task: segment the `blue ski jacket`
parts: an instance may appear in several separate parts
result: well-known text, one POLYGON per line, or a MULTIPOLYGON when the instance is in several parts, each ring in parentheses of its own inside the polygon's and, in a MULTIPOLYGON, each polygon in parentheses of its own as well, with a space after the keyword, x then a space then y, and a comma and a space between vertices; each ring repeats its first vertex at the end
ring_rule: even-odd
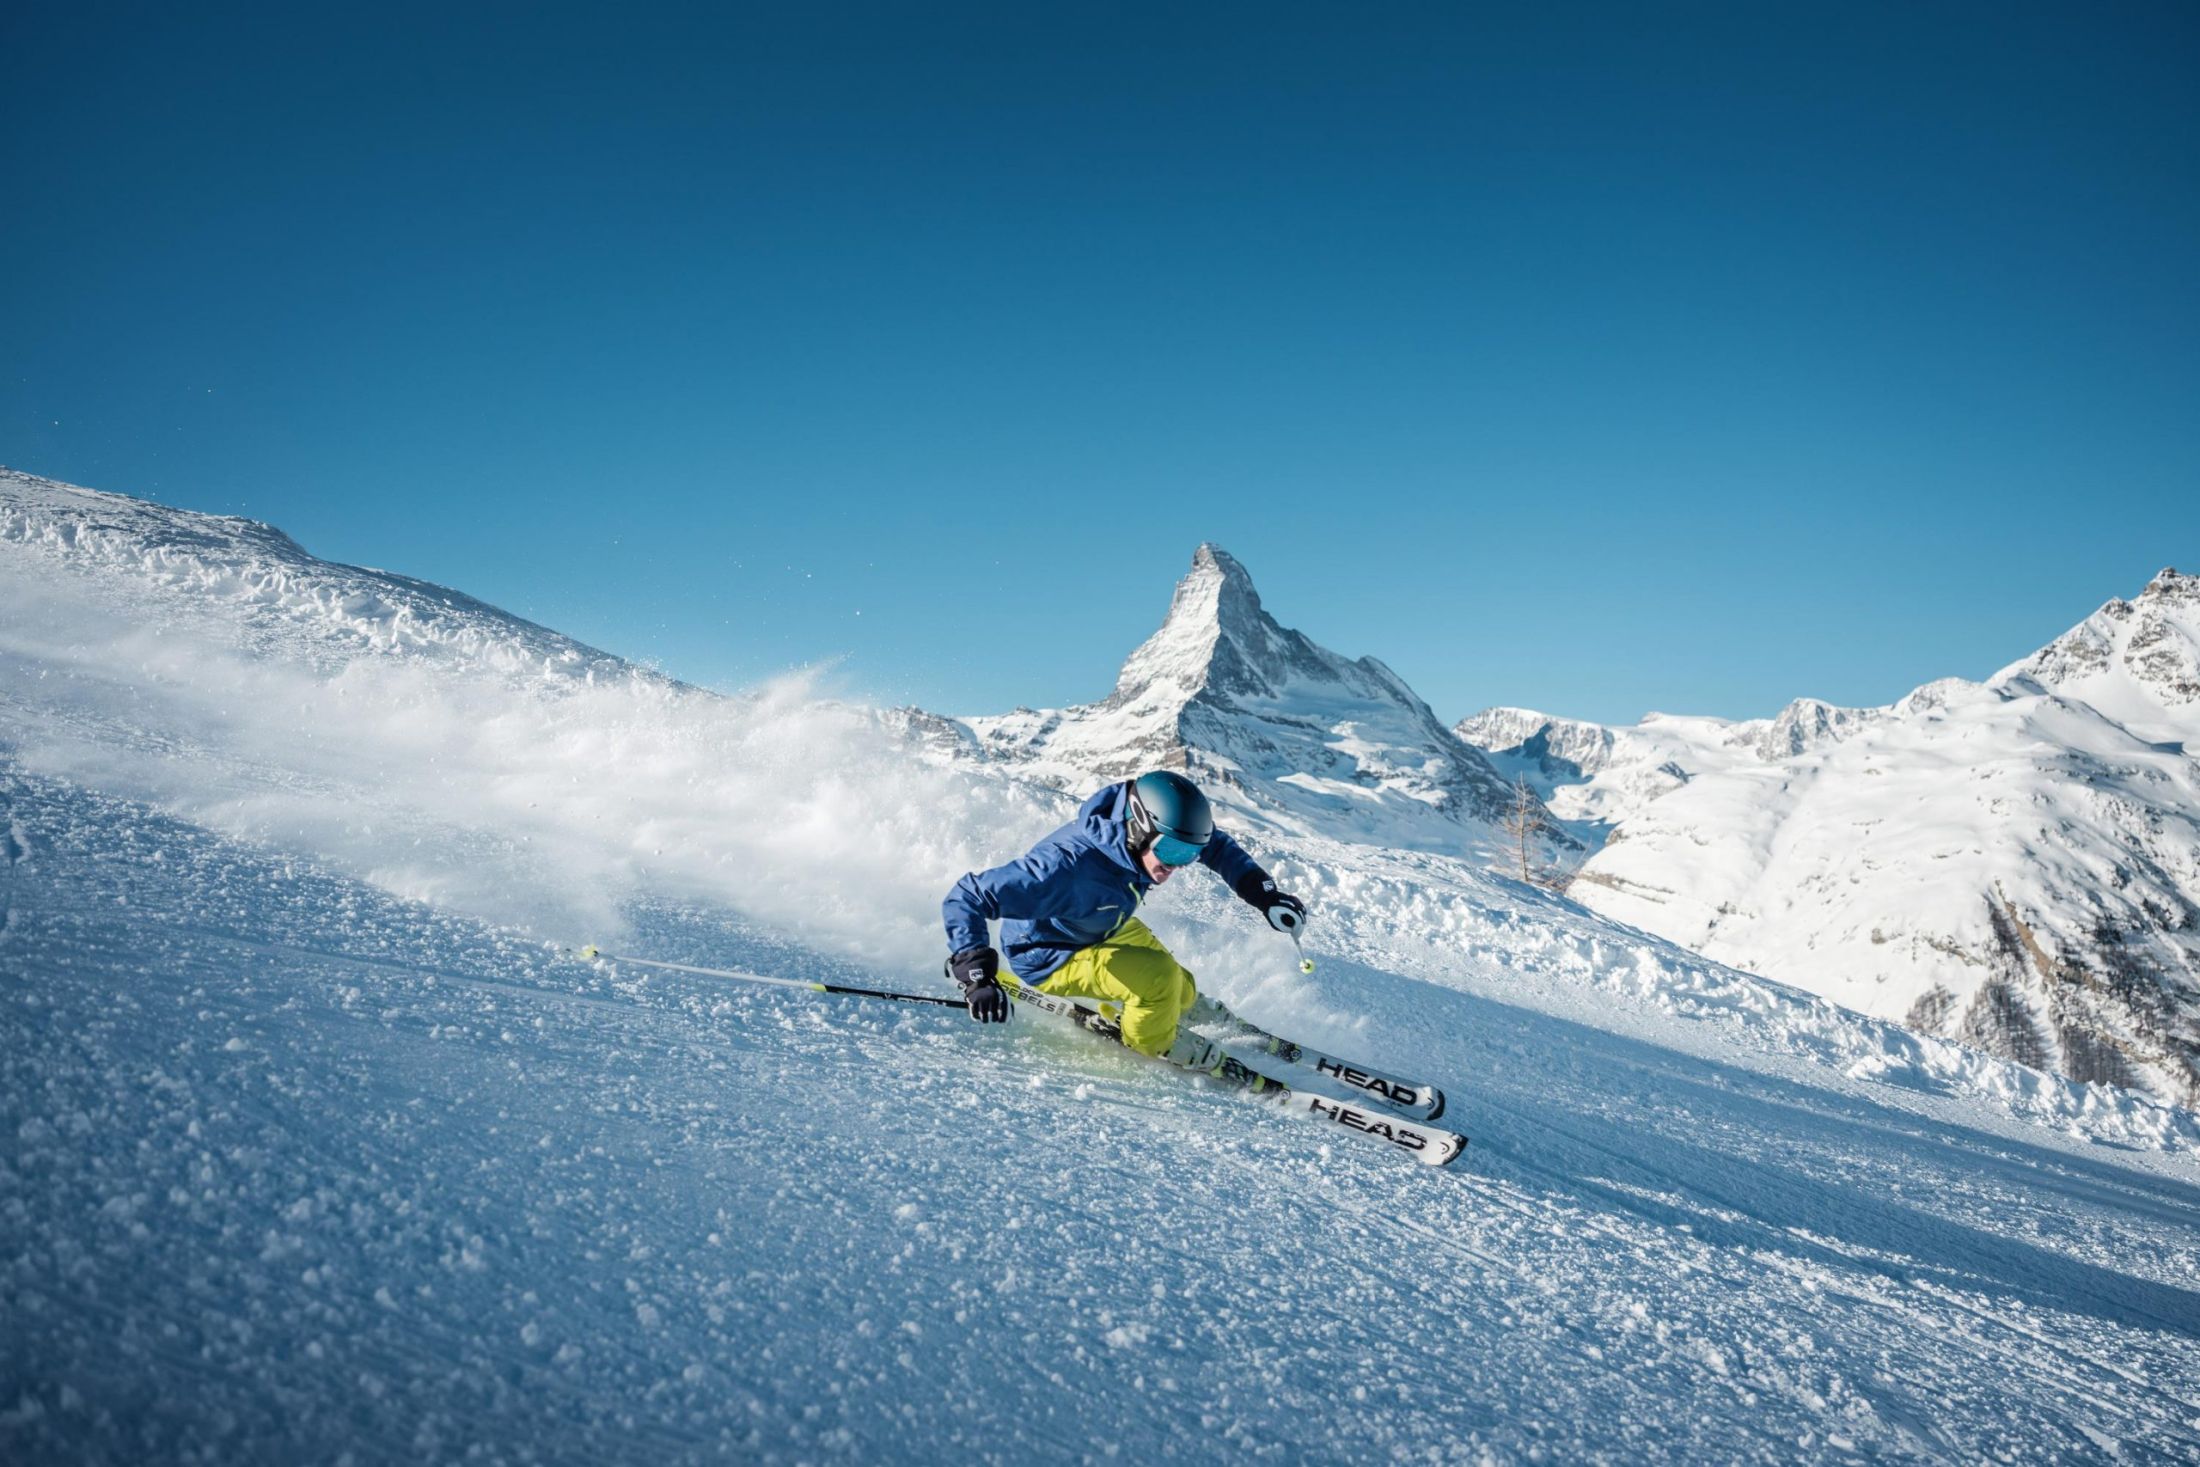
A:
MULTIPOLYGON (((1015 862, 961 877, 942 905, 950 953, 988 945, 987 920, 1000 921, 1000 947, 1014 973, 1034 983, 1053 973, 1073 954, 1100 941, 1134 913, 1154 884, 1128 850, 1127 831, 1130 781, 1105 786, 1084 803, 1076 818, 1045 837, 1015 862)), ((1236 890, 1248 874, 1265 874, 1235 841, 1217 828, 1202 849, 1199 859, 1236 890)))

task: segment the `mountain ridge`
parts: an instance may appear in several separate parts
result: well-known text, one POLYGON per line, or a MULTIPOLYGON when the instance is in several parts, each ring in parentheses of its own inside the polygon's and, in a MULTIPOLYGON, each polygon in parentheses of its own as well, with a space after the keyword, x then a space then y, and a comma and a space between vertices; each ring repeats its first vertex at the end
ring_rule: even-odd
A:
POLYGON ((266 652, 280 646, 326 665, 364 647, 383 654, 411 652, 493 667, 507 675, 580 679, 607 676, 672 679, 448 587, 398 573, 319 559, 279 528, 245 517, 184 510, 121 494, 77 486, 0 466, 0 540, 107 580, 110 592, 167 616, 173 607, 157 600, 161 590, 187 589, 200 599, 239 607, 246 643, 266 652))
POLYGON ((2164 568, 2135 599, 2114 598, 2059 637, 1979 683, 1952 677, 1924 684, 1885 708, 1846 709, 1799 698, 1773 719, 1731 723, 1655 716, 1623 729, 1547 718, 1530 710, 1486 710, 1460 726, 1497 764, 1535 781, 1562 818, 1603 822, 1607 839, 1577 870, 1570 892, 1587 906, 1724 961, 2071 1078, 2135 1087, 2187 1106, 2200 1105, 2200 774, 2189 751, 2200 744, 2200 579, 2164 568), (1553 755, 1603 742, 1593 768, 1553 755))

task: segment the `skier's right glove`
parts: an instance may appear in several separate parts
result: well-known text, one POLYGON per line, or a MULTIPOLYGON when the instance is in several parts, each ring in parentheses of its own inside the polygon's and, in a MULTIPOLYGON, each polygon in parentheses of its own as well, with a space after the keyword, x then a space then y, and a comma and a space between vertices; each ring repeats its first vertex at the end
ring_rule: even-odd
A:
POLYGON ((972 1020, 982 1023, 1004 1023, 1010 1016, 1009 999, 997 981, 999 957, 991 947, 973 947, 958 951, 947 960, 947 972, 961 988, 972 1020))
POLYGON ((1238 883, 1236 891, 1242 900, 1259 910, 1273 928, 1296 937, 1306 923, 1306 907, 1298 897, 1280 891, 1266 873, 1256 869, 1246 874, 1238 883))

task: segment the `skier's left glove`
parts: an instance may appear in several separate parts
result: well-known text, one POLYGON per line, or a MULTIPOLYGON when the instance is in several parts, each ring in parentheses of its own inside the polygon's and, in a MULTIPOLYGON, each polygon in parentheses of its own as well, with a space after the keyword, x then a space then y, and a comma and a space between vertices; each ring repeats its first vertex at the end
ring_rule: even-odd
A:
POLYGON ((1260 910, 1271 926, 1280 932, 1295 935, 1302 931, 1306 922, 1306 906, 1297 896, 1279 891, 1266 873, 1257 870, 1249 873, 1238 882, 1235 889, 1242 900, 1260 910))
POLYGON ((958 951, 947 960, 947 973, 961 986, 969 1013, 973 1020, 982 1023, 1004 1023, 1010 1016, 1009 1000, 997 981, 999 957, 991 947, 975 947, 958 951))

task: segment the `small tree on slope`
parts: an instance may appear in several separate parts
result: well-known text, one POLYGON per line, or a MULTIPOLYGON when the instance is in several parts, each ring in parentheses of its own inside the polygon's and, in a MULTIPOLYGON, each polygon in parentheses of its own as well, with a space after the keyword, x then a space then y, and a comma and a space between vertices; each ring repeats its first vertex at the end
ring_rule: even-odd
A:
POLYGON ((1537 837, 1549 833, 1552 827, 1541 804, 1529 790, 1524 780, 1516 779, 1513 800, 1499 826, 1514 840, 1519 876, 1522 881, 1537 884, 1549 884, 1535 859, 1535 841, 1537 837))

